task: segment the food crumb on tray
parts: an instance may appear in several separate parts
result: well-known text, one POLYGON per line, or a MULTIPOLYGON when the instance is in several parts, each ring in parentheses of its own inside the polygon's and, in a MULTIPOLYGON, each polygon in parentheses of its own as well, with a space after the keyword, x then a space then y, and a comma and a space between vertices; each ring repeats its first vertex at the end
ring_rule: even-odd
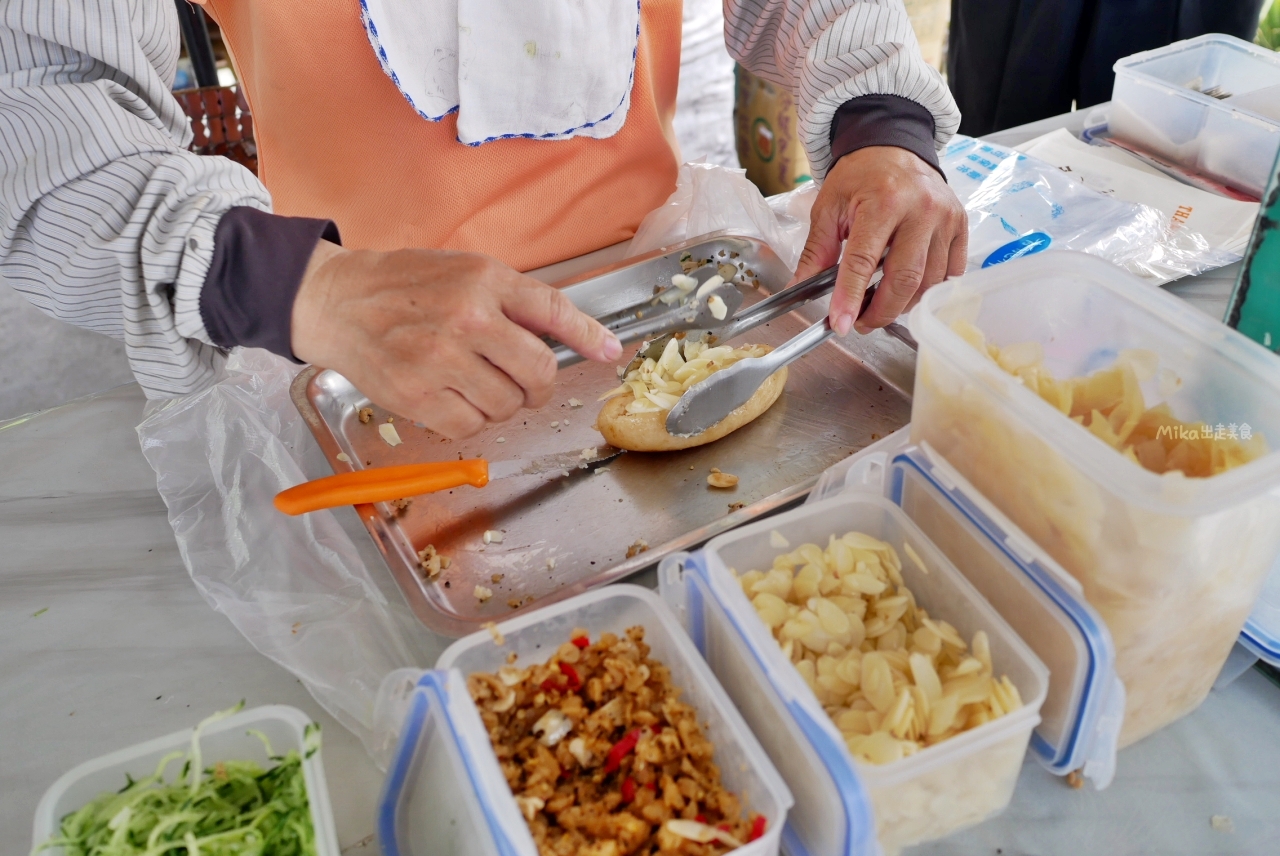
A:
POLYGON ((505 638, 497 626, 495 622, 490 621, 482 623, 481 627, 488 631, 496 645, 500 646, 505 645, 505 638))
POLYGON ((362 424, 366 424, 370 423, 373 417, 373 411, 371 407, 363 407, 358 410, 358 419, 362 424))
POLYGON ((1221 815, 1212 815, 1210 821, 1211 827, 1214 831, 1230 833, 1234 832, 1234 825, 1232 820, 1229 816, 1221 815))
POLYGON ((502 543, 503 539, 503 532, 500 530, 486 530, 483 534, 482 539, 483 543, 487 545, 493 543, 502 543))
POLYGON ((729 489, 737 486, 739 482, 739 478, 735 475, 721 472, 718 468, 712 468, 707 478, 708 485, 714 488, 723 489, 729 489))
POLYGON ((643 539, 638 539, 628 546, 625 556, 628 559, 633 558, 649 549, 649 544, 643 539))
POLYGON ((393 447, 399 445, 403 442, 399 435, 397 430, 393 424, 388 422, 379 424, 378 431, 384 442, 393 447))
POLYGON ((418 567, 426 574, 428 579, 435 579, 443 570, 447 570, 451 564, 450 557, 439 554, 434 545, 429 544, 417 553, 418 567))
POLYGON ((768 824, 763 816, 744 812, 738 796, 724 789, 714 758, 714 748, 701 729, 695 709, 680 700, 667 666, 650 658, 642 627, 631 627, 623 637, 604 632, 594 644, 585 630, 575 630, 548 662, 521 669, 508 664, 494 673, 476 673, 468 677, 468 689, 478 708, 505 777, 542 856, 573 856, 580 853, 607 854, 718 856, 764 835, 768 824))
POLYGON ((483 604, 493 597, 493 593, 491 589, 477 584, 474 588, 473 593, 478 602, 483 604))
POLYGON ((408 509, 413 502, 413 498, 400 498, 389 501, 389 503, 395 512, 397 517, 403 515, 408 509))

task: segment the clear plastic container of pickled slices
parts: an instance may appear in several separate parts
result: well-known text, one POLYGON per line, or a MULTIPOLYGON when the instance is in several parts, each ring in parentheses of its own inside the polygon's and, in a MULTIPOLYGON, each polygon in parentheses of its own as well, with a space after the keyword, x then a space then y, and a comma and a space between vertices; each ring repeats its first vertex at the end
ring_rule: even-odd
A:
POLYGON ((1198 310, 1104 262, 1080 253, 1050 252, 973 273, 930 290, 911 316, 911 328, 920 345, 911 421, 911 441, 926 442, 1077 580, 1110 631, 1127 697, 1121 746, 1128 745, 1193 710, 1204 699, 1240 633, 1280 549, 1280 380, 1280 358, 1198 310))
POLYGON ((901 432, 855 455, 820 481, 810 504, 719 537, 695 554, 669 557, 658 571, 662 593, 681 616, 697 645, 727 688, 797 798, 784 831, 784 846, 792 856, 893 853, 908 845, 938 838, 991 816, 1007 804, 1029 745, 1042 764, 1060 775, 1083 769, 1099 788, 1111 777, 1124 690, 1114 678, 1111 642, 1098 616, 1084 603, 1073 581, 994 509, 983 505, 963 479, 927 450, 905 446, 901 432), (989 721, 882 764, 856 756, 825 702, 789 657, 743 589, 744 574, 805 543, 825 545, 851 531, 883 541, 899 552, 901 581, 932 619, 948 623, 963 641, 985 633, 993 678, 1009 677, 1023 703, 989 721))
POLYGON ((601 588, 496 625, 492 630, 461 638, 444 652, 432 671, 402 670, 387 677, 379 697, 379 716, 399 716, 402 723, 379 806, 378 836, 386 856, 414 856, 444 852, 482 856, 536 856, 538 849, 500 766, 479 711, 468 690, 466 677, 476 672, 497 673, 513 661, 524 666, 545 662, 581 628, 594 640, 607 631, 622 636, 628 627, 643 626, 652 657, 670 670, 672 684, 680 690, 680 700, 693 706, 704 734, 712 743, 723 786, 737 796, 743 808, 763 818, 761 836, 729 851, 736 856, 776 856, 791 797, 780 776, 675 617, 653 591, 627 584, 601 588))

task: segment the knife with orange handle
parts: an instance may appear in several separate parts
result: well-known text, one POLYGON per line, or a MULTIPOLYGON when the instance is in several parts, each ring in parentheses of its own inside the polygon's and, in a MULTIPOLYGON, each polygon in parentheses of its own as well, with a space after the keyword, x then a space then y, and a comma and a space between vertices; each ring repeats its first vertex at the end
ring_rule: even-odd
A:
POLYGON ((493 481, 514 476, 548 474, 567 474, 578 469, 594 470, 622 454, 623 450, 609 446, 530 459, 489 463, 484 458, 380 467, 334 475, 306 482, 280 492, 274 499, 275 508, 284 513, 295 516, 313 511, 347 505, 374 503, 421 495, 468 485, 481 488, 493 481))

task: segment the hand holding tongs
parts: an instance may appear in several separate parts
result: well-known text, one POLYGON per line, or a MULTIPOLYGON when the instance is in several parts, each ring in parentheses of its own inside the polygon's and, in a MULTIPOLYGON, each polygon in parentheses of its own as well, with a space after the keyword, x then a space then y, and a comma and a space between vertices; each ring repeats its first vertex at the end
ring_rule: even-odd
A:
MULTIPOLYGON (((690 275, 697 279, 697 274, 707 274, 699 282, 699 287, 677 302, 666 304, 663 300, 664 292, 646 301, 597 320, 613 332, 625 346, 649 337, 689 330, 714 329, 729 323, 743 302, 743 294, 732 281, 723 281, 723 285, 704 292, 702 288, 712 276, 719 277, 715 267, 701 269, 690 275), (716 308, 711 303, 712 297, 718 297, 724 304, 716 308)), ((555 344, 552 349, 556 356, 558 367, 562 369, 582 361, 583 357, 564 344, 555 344)))
MULTIPOLYGON (((746 332, 778 318, 813 301, 826 296, 834 290, 838 269, 837 264, 795 285, 777 292, 745 309, 723 324, 704 331, 712 333, 716 344, 724 343, 746 332)), ((668 334, 651 341, 637 352, 627 370, 633 369, 646 358, 659 359, 672 335, 668 334)), ((895 322, 886 326, 884 331, 914 348, 916 344, 906 329, 895 322)), ((866 295, 873 295, 878 279, 873 279, 866 295)), ((864 296, 863 312, 866 307, 869 296, 864 296)))
MULTIPOLYGON (((715 425, 748 401, 764 381, 782 367, 813 350, 835 334, 828 318, 824 318, 764 356, 741 360, 715 373, 687 390, 668 414, 665 424, 668 432, 674 436, 690 436, 698 434, 715 425)), ((808 280, 780 292, 750 308, 720 331, 736 335, 833 291, 838 266, 834 266, 808 280), (765 312, 757 311, 767 303, 771 304, 765 312)), ((896 322, 886 326, 886 331, 913 348, 917 346, 911 335, 896 322)), ((865 312, 876 292, 882 273, 875 277, 864 294, 859 316, 865 312)))

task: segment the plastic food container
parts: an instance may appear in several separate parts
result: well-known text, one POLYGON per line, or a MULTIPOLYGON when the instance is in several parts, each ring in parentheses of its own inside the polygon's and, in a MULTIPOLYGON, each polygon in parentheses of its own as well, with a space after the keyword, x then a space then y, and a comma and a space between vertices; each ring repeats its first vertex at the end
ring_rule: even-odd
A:
POLYGON ((1273 450, 1280 446, 1280 358, 1173 297, 1098 259, 1076 253, 1051 252, 971 274, 931 290, 911 316, 911 328, 920 344, 913 404, 911 439, 928 442, 985 496, 1081 583, 1086 597, 1107 623, 1116 647, 1117 671, 1128 692, 1122 748, 1189 712, 1203 700, 1245 623, 1280 547, 1280 454, 1274 451, 1249 464, 1206 479, 1153 474, 1130 461, 1044 401, 963 340, 949 325, 962 318, 973 322, 997 346, 1035 340, 1044 347, 1046 367, 1060 380, 1110 366, 1123 349, 1147 349, 1159 356, 1158 369, 1142 389, 1147 406, 1166 401, 1178 418, 1262 433, 1273 450))
POLYGON ((784 832, 785 848, 792 856, 877 853, 880 844, 888 851, 942 836, 986 818, 1007 805, 1030 740, 1037 758, 1060 775, 1083 766, 1099 787, 1110 781, 1121 700, 1107 715, 1108 698, 1123 692, 1114 679, 1109 638, 1096 615, 1071 588, 1070 578, 997 514, 989 515, 961 494, 973 491, 954 472, 939 478, 940 465, 926 450, 902 447, 901 431, 829 471, 814 492, 825 497, 803 507, 716 538, 697 554, 666 559, 658 572, 663 596, 677 606, 693 637, 778 766, 797 799, 784 832), (954 625, 967 640, 980 628, 989 634, 996 673, 1008 674, 1023 696, 1024 708, 892 764, 876 766, 855 761, 833 723, 759 618, 730 570, 766 567, 780 550, 769 545, 774 530, 795 546, 858 530, 896 545, 909 541, 931 571, 923 573, 904 558, 902 576, 922 606, 954 625), (978 589, 995 591, 1054 667, 1054 683, 1041 660, 978 589), (968 564, 963 574, 949 556, 968 564))
MULTIPOLYGON (((244 711, 207 725, 201 734, 202 763, 207 767, 219 761, 252 760, 265 768, 272 766, 262 742, 247 731, 256 730, 266 735, 274 752, 282 754, 292 749, 304 754, 302 766, 309 802, 318 856, 339 856, 339 847, 319 749, 306 759, 304 749, 305 730, 312 720, 298 709, 287 706, 263 706, 244 711)), ((152 775, 161 759, 170 752, 190 750, 193 728, 175 733, 108 754, 75 767, 61 777, 47 790, 37 806, 34 823, 33 848, 58 833, 61 819, 103 793, 119 791, 125 784, 127 775, 137 779, 152 775)), ((174 777, 179 775, 182 765, 174 762, 166 772, 174 777)), ((63 849, 59 847, 42 851, 52 856, 61 856, 63 849)))
POLYGON ((1121 59, 1113 65, 1116 74, 1108 123, 1111 131, 1117 136, 1254 195, 1261 197, 1280 146, 1280 90, 1280 56, 1232 36, 1209 34, 1121 59), (1230 96, 1221 100, 1209 91, 1230 96))
POLYGON ((652 656, 670 668, 673 683, 681 689, 681 699, 694 707, 714 750, 724 786, 738 795, 745 809, 755 811, 768 819, 764 836, 732 852, 738 856, 772 856, 778 852, 781 834, 792 799, 789 790, 734 706, 673 615, 653 591, 630 585, 613 585, 569 599, 498 626, 506 641, 499 647, 487 631, 458 640, 441 655, 435 671, 427 672, 408 688, 406 714, 379 807, 378 834, 385 856, 417 856, 442 852, 512 856, 537 856, 536 846, 503 775, 478 712, 467 691, 465 677, 476 672, 497 672, 512 651, 519 655, 519 663, 544 662, 578 627, 585 628, 595 637, 606 631, 621 634, 628 626, 643 625, 652 656))

